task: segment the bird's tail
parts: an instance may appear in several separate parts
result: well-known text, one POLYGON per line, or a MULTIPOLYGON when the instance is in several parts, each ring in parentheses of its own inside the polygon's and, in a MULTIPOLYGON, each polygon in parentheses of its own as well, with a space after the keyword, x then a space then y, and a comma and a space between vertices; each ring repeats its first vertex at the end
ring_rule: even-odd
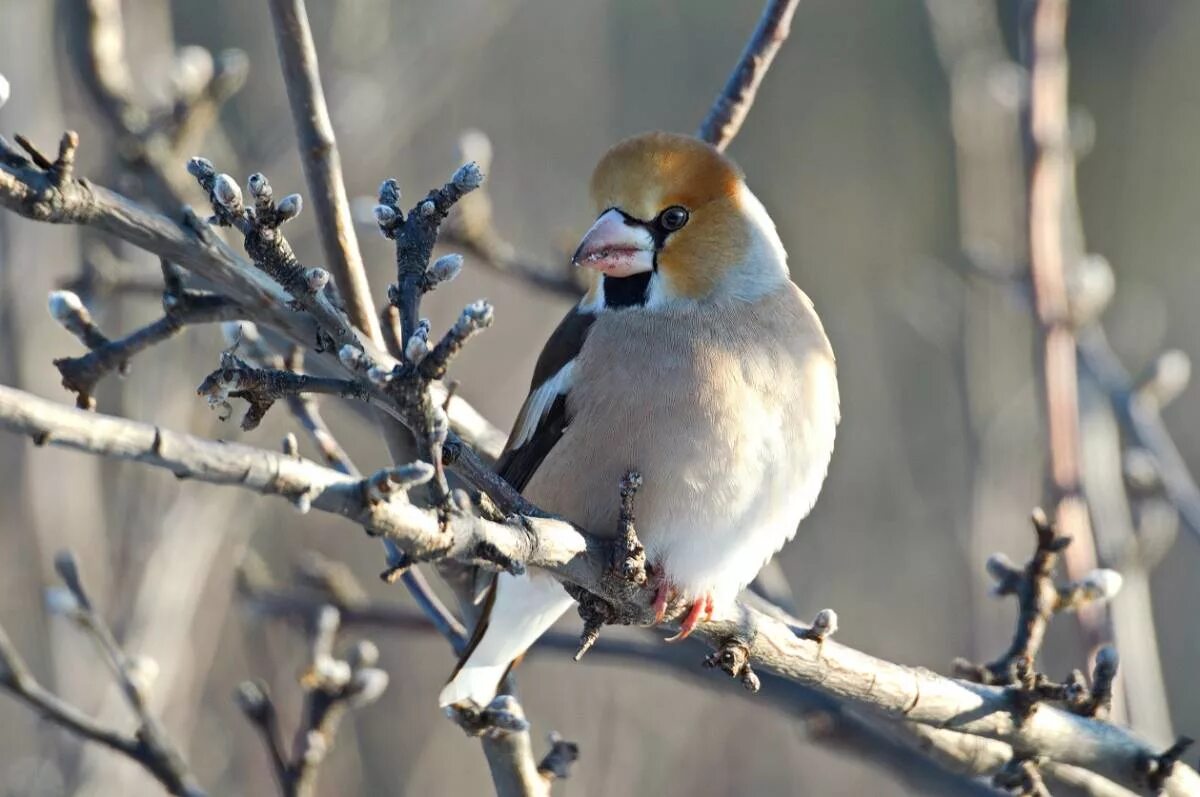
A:
POLYGON ((472 703, 479 708, 486 707, 497 694, 498 687, 514 660, 520 656, 569 608, 573 601, 560 584, 548 575, 536 573, 521 576, 499 575, 471 643, 451 678, 439 696, 439 705, 443 707, 472 703))

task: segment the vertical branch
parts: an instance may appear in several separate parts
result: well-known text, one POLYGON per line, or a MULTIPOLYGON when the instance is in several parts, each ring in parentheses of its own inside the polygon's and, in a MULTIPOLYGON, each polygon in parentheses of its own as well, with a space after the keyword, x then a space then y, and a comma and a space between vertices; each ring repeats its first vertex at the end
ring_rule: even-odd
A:
POLYGON ((793 16, 799 0, 768 0, 759 22, 722 91, 697 131, 697 137, 712 144, 719 150, 724 150, 738 133, 748 114, 763 79, 780 47, 788 37, 793 16))
POLYGON ((276 34, 276 39, 306 178, 317 216, 317 228, 329 268, 346 303, 346 309, 353 323, 365 332, 374 343, 382 346, 382 333, 373 307, 369 285, 356 238, 345 189, 337 146, 320 79, 316 51, 303 0, 273 0, 269 3, 276 34))
MULTIPOLYGON (((1021 55, 1030 76, 1029 103, 1022 116, 1029 166, 1028 200, 1030 275, 1037 324, 1038 356, 1041 366, 1049 446, 1051 499, 1055 523, 1062 533, 1076 541, 1063 558, 1069 579, 1077 580, 1096 567, 1096 548, 1081 484, 1079 406, 1075 335, 1069 315, 1066 273, 1078 256, 1071 246, 1067 225, 1070 145, 1068 123, 1068 72, 1065 42, 1069 0, 1025 0, 1020 27, 1021 55)), ((1107 635, 1104 609, 1088 606, 1078 614, 1089 648, 1095 649, 1107 635)))

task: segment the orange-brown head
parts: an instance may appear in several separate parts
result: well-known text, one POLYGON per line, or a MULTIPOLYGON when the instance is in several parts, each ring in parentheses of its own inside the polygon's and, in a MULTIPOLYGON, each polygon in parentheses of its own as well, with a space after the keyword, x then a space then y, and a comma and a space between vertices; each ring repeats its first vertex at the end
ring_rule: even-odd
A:
POLYGON ((782 249, 770 220, 748 189, 737 166, 713 147, 693 137, 653 131, 624 140, 608 151, 597 165, 591 181, 591 192, 599 217, 584 238, 573 260, 578 265, 595 269, 602 275, 589 297, 595 300, 603 285, 603 305, 611 307, 679 300, 703 300, 719 293, 739 294, 738 283, 745 277, 758 284, 763 276, 786 275, 782 249), (753 263, 764 257, 777 263, 753 263))

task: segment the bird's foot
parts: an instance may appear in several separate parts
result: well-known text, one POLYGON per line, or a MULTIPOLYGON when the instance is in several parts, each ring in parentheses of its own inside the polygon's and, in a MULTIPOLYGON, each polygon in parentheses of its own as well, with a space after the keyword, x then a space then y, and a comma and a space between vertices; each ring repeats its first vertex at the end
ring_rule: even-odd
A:
POLYGON ((686 616, 681 624, 679 632, 664 641, 670 643, 677 642, 687 638, 700 622, 710 620, 712 616, 714 607, 714 600, 711 592, 705 592, 694 600, 686 616))
POLYGON ((664 620, 672 589, 671 584, 665 579, 658 579, 653 606, 655 613, 654 625, 661 624, 664 620))

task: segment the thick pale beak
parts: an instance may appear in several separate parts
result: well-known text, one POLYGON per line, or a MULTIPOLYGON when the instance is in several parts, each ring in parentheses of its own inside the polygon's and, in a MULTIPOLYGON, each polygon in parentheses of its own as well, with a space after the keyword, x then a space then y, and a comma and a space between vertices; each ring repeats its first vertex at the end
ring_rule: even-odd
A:
POLYGON ((624 277, 653 270, 655 242, 649 231, 641 225, 630 225, 619 211, 612 208, 601 215, 585 235, 571 261, 578 266, 597 269, 607 276, 624 277))

